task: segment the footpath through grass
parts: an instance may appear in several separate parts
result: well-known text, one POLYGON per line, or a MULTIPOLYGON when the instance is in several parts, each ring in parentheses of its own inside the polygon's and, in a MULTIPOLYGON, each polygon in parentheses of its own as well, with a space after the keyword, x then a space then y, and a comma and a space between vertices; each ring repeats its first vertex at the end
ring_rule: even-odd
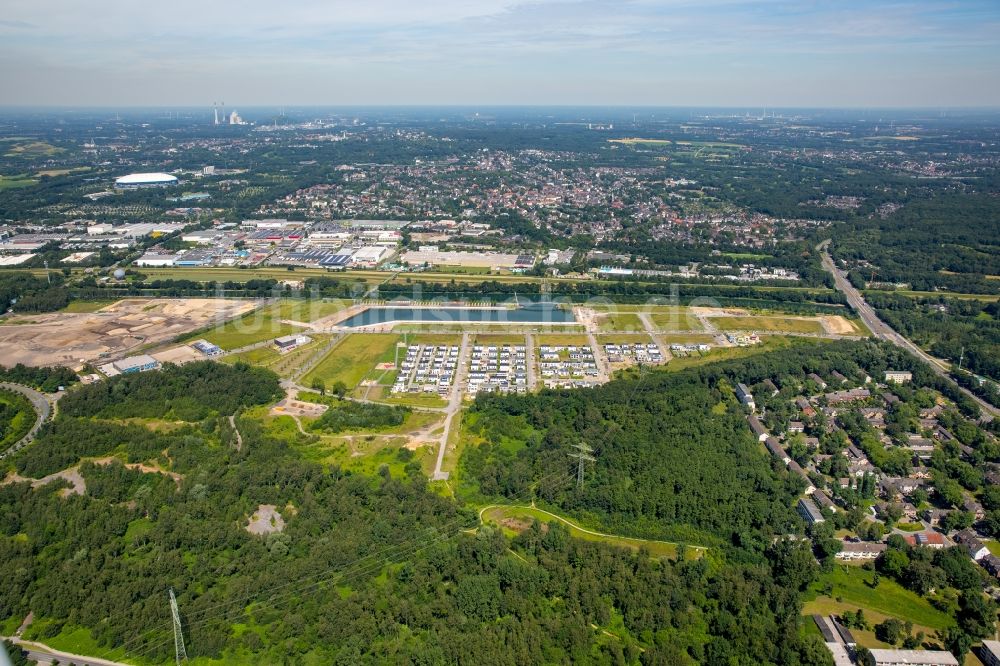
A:
MULTIPOLYGON (((572 537, 592 541, 597 541, 638 551, 641 547, 647 549, 653 557, 676 559, 678 543, 606 534, 584 528, 561 516, 536 507, 509 505, 492 505, 483 508, 480 512, 481 523, 489 521, 509 528, 517 522, 537 520, 544 523, 559 522, 567 526, 572 537)), ((686 559, 697 559, 704 555, 707 549, 700 546, 686 546, 686 559)))

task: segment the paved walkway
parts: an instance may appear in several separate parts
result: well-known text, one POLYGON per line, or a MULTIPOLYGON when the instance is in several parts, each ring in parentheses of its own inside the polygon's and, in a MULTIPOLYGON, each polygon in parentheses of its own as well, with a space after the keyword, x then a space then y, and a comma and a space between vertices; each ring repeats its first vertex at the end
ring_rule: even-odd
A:
POLYGON ((640 312, 638 317, 648 335, 657 346, 665 363, 669 361, 673 358, 668 345, 659 334, 655 325, 648 313, 640 312))
POLYGON ((467 332, 462 334, 462 340, 459 357, 449 402, 446 413, 443 431, 440 442, 435 468, 431 478, 435 480, 448 480, 449 472, 443 471, 442 467, 452 426, 456 416, 461 410, 464 383, 469 361, 471 334, 467 332))

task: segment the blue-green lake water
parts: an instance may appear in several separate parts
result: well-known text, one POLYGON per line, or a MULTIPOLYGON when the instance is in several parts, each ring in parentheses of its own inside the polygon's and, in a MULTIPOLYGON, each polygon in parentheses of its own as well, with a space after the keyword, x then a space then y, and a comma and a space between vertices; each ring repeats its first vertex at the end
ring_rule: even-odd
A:
POLYGON ((428 322, 451 323, 471 322, 488 323, 572 323, 576 321, 570 310, 561 308, 551 303, 533 303, 512 309, 506 308, 415 307, 372 307, 341 322, 340 326, 351 327, 367 326, 389 322, 428 322))

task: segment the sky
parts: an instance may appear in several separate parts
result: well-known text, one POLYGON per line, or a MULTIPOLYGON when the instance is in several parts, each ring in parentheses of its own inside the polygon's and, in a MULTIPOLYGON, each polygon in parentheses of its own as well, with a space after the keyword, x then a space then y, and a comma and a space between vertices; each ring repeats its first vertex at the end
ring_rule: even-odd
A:
POLYGON ((593 105, 817 107, 933 107, 1000 106, 1000 0, 325 0, 3 0, 0 16, 0 105, 141 106, 200 106, 223 100, 229 108, 271 105, 593 105))

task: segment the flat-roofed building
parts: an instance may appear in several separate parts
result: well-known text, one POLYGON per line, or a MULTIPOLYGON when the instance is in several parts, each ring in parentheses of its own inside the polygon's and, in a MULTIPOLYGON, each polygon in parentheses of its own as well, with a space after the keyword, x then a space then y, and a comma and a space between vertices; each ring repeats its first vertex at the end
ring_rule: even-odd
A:
POLYGON ((835 555, 836 559, 846 561, 858 561, 875 560, 887 547, 885 543, 856 542, 846 541, 842 541, 841 550, 835 555))
POLYGON ((286 336, 279 337, 274 340, 275 346, 281 351, 286 352, 311 342, 311 338, 305 335, 299 334, 294 334, 286 336))
POLYGON ((747 407, 751 411, 755 411, 755 405, 752 393, 746 385, 742 383, 738 383, 735 390, 737 396, 741 403, 747 407))
POLYGON ((176 255, 165 255, 148 253, 150 254, 145 254, 135 261, 135 265, 142 267, 166 267, 173 266, 176 261, 176 255))
POLYGON ((884 381, 888 383, 906 383, 912 381, 912 373, 908 371, 886 370, 884 376, 884 381))
POLYGON ((871 661, 870 666, 959 666, 959 662, 950 652, 939 650, 906 650, 884 649, 870 649, 871 661))
POLYGON ((823 522, 826 521, 820 510, 812 500, 807 498, 801 498, 798 503, 798 511, 800 514, 810 525, 823 522))
POLYGON ((1000 642, 993 640, 984 640, 978 651, 979 660, 983 662, 984 666, 1000 666, 1000 642))
POLYGON ((124 358, 120 360, 112 362, 112 366, 121 374, 127 374, 146 371, 155 369, 159 367, 159 362, 151 356, 144 354, 124 358))

